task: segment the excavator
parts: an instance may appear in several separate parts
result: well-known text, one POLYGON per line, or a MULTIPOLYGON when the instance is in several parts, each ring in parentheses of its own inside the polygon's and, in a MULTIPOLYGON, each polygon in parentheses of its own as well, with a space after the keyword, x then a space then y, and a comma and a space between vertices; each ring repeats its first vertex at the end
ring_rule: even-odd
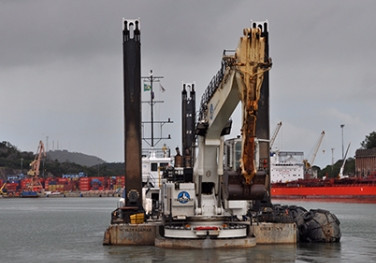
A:
POLYGON ((256 157, 259 141, 256 137, 256 128, 262 85, 265 73, 271 69, 272 63, 267 53, 267 23, 253 23, 253 27, 244 29, 236 51, 224 51, 221 63, 221 68, 209 85, 202 98, 196 129, 196 134, 198 143, 197 156, 193 167, 176 167, 165 170, 162 188, 162 212, 164 219, 163 229, 162 233, 165 238, 188 239, 198 239, 208 237, 217 239, 240 238, 247 238, 247 226, 242 222, 248 213, 252 201, 268 199, 269 195, 268 189, 269 179, 268 170, 256 157), (230 118, 240 101, 242 112, 241 135, 242 141, 240 165, 238 170, 224 170, 224 147, 225 135, 230 133, 232 123, 230 118))

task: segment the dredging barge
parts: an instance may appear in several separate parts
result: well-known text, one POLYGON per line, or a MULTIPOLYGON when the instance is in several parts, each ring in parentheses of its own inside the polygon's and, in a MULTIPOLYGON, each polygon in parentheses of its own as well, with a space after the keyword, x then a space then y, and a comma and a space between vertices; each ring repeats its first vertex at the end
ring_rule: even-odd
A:
POLYGON ((197 123, 195 115, 195 90, 191 88, 189 97, 184 84, 182 95, 182 156, 178 150, 173 167, 164 170, 161 187, 154 186, 142 187, 141 172, 141 124, 140 24, 140 20, 123 20, 124 101, 125 129, 125 168, 126 186, 124 203, 111 213, 111 225, 105 230, 103 245, 152 245, 168 248, 243 248, 252 247, 258 244, 292 244, 301 241, 336 242, 340 240, 339 220, 326 210, 307 211, 303 208, 272 205, 270 198, 269 123, 269 71, 272 65, 269 57, 267 22, 252 23, 252 27, 244 30, 236 51, 224 51, 221 63, 221 68, 211 81, 202 98, 197 123), (235 164, 228 169, 224 169, 224 139, 231 131, 231 115, 240 101, 242 105, 243 115, 241 132, 242 138, 240 150, 234 144, 233 153, 226 156, 226 161, 235 164), (320 217, 319 226, 311 224, 314 217, 320 217))

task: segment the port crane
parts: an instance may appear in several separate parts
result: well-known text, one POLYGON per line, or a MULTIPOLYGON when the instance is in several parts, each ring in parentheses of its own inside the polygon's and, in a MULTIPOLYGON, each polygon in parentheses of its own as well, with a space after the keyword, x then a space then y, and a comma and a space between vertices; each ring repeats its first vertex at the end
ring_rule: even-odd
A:
POLYGON ((319 138, 314 150, 314 151, 309 163, 311 165, 313 165, 314 162, 318 151, 325 135, 325 131, 322 131, 319 138))
POLYGON ((342 165, 341 166, 340 171, 338 176, 340 179, 344 178, 343 172, 344 172, 345 165, 347 156, 351 143, 349 143, 346 151, 345 154, 342 165))
POLYGON ((276 138, 279 132, 282 125, 282 122, 278 122, 276 127, 270 140, 270 145, 269 143, 270 149, 271 150, 274 144, 276 138))
POLYGON ((23 192, 24 195, 34 195, 35 189, 41 190, 43 188, 40 181, 39 177, 40 173, 40 165, 42 158, 42 157, 46 157, 45 148, 43 142, 40 140, 35 157, 35 158, 30 164, 30 168, 28 172, 27 173, 30 177, 30 182, 27 188, 27 189, 28 190, 23 192))
POLYGON ((0 195, 3 196, 7 196, 7 192, 8 191, 4 190, 6 186, 7 183, 6 182, 4 183, 3 184, 0 189, 0 195))
POLYGON ((310 177, 313 175, 312 166, 316 158, 317 153, 319 149, 325 135, 325 131, 323 130, 321 133, 313 151, 311 158, 310 157, 309 161, 306 159, 303 160, 304 164, 305 172, 305 176, 309 178, 310 177))
POLYGON ((38 177, 40 173, 40 165, 42 157, 46 157, 46 155, 44 145, 42 141, 40 141, 38 146, 37 151, 35 158, 30 164, 30 170, 26 173, 32 177, 38 177))

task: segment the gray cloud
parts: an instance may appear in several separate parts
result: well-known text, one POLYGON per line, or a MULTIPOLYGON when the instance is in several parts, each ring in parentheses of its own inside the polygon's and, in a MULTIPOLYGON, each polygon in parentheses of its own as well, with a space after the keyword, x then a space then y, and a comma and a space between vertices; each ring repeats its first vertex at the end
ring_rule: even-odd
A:
MULTIPOLYGON (((354 2, 350 1, 313 2, 305 1, 222 1, 102 1, 0 1, 0 95, 2 99, 0 106, 0 140, 9 141, 23 150, 35 151, 38 141, 49 137, 51 149, 52 140, 62 148, 96 155, 108 161, 123 161, 123 113, 121 24, 122 18, 141 18, 142 74, 147 76, 152 68, 156 75, 164 76, 161 82, 166 92, 155 91, 157 98, 166 102, 156 107, 156 118, 163 119, 171 118, 176 124, 165 127, 165 134, 170 133, 174 139, 166 143, 172 148, 180 144, 180 94, 182 81, 196 82, 198 100, 212 77, 219 68, 223 49, 235 49, 244 27, 250 26, 249 20, 268 20, 270 27, 270 53, 273 60, 271 75, 271 127, 281 120, 283 125, 275 145, 282 150, 304 151, 306 155, 310 153, 322 130, 326 131, 322 147, 316 158, 318 164, 322 166, 331 163, 331 148, 334 148, 334 159, 339 159, 341 155, 341 133, 340 124, 345 124, 344 132, 345 142, 352 141, 351 156, 369 133, 375 129, 373 113, 375 109, 373 101, 375 77, 372 71, 376 53, 374 49, 376 40, 372 31, 375 26, 374 15, 375 3, 371 1, 354 2)), ((234 124, 233 136, 240 132, 234 124)), ((149 119, 147 106, 143 118, 149 119)), ((150 95, 144 92, 144 100, 150 95)))

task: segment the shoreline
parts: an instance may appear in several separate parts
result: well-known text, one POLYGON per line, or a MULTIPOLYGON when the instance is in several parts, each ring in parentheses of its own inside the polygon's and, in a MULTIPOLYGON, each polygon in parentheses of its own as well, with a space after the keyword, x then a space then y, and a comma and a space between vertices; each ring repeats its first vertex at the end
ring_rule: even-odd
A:
POLYGON ((116 190, 91 190, 89 191, 84 191, 62 192, 50 192, 38 193, 38 195, 34 197, 23 197, 19 195, 12 195, 4 196, 0 195, 0 199, 3 198, 56 198, 64 198, 71 197, 69 198, 90 197, 121 197, 121 192, 120 192, 116 190))

